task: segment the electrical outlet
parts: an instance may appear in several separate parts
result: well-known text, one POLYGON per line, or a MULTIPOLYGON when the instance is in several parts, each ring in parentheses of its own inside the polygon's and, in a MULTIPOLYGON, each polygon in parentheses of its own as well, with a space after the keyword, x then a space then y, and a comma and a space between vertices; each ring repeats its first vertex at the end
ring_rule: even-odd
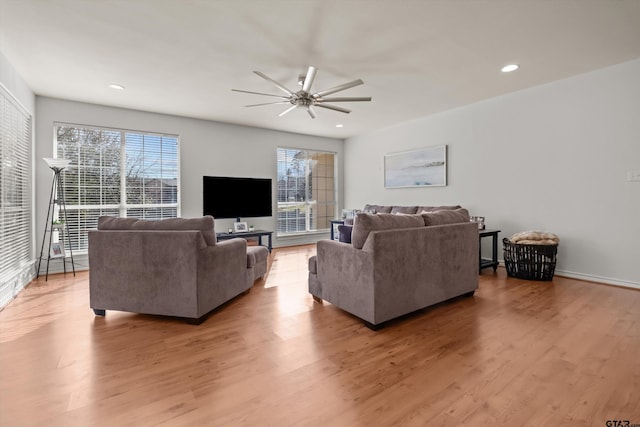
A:
POLYGON ((640 170, 629 170, 627 173, 627 181, 632 182, 632 181, 637 182, 639 182, 640 180, 640 170))

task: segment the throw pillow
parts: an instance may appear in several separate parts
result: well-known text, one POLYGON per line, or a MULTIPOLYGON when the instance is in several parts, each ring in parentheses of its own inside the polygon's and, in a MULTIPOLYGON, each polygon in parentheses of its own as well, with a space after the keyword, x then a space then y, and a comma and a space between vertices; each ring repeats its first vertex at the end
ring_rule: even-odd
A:
POLYGON ((512 243, 525 244, 533 244, 548 245, 559 244, 559 238, 556 234, 538 231, 525 231, 523 232, 516 233, 509 237, 509 241, 512 243))
POLYGON ((392 208, 391 206, 375 205, 370 204, 366 204, 363 210, 366 211, 378 213, 390 213, 392 208))
POLYGON ((340 225, 338 226, 339 236, 339 241, 345 243, 351 243, 352 235, 352 231, 353 227, 349 225, 340 225))
POLYGON ((390 213, 395 214, 401 213, 404 214, 416 214, 418 207, 416 206, 393 206, 390 213))
POLYGON ((462 207, 459 205, 446 205, 444 206, 419 206, 417 210, 417 213, 421 213, 419 214, 443 210, 454 210, 459 209, 462 207))

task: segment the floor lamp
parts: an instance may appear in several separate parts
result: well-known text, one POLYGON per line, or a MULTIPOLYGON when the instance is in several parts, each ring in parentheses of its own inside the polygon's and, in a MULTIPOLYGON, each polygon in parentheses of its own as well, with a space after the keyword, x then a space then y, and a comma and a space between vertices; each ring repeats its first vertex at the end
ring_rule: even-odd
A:
POLYGON ((44 249, 48 233, 48 252, 46 258, 47 263, 45 281, 48 280, 49 265, 50 259, 62 258, 64 274, 66 272, 66 264, 67 260, 64 251, 64 241, 66 236, 68 242, 70 258, 74 277, 75 277, 75 268, 66 213, 66 205, 64 195, 64 189, 60 184, 60 172, 71 163, 71 160, 60 158, 42 158, 54 172, 48 209, 41 249, 38 265, 36 278, 39 277, 41 264, 43 260, 44 249), (54 229, 53 222, 55 219, 55 205, 61 206, 62 220, 63 222, 61 227, 57 229, 60 233, 60 238, 62 245, 55 248, 57 253, 52 254, 52 238, 54 229), (60 190, 60 199, 56 198, 58 187, 60 190))

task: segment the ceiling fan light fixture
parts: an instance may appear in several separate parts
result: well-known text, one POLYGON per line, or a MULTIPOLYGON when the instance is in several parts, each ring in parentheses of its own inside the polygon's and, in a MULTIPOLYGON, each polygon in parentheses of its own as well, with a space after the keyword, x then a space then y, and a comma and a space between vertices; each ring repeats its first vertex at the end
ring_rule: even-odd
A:
POLYGON ((507 73, 512 72, 518 70, 520 66, 517 64, 510 64, 503 66, 501 70, 503 73, 507 73))
POLYGON ((276 104, 291 104, 288 108, 277 116, 281 117, 285 115, 296 108, 304 108, 313 120, 316 116, 313 107, 319 107, 336 111, 348 114, 351 110, 331 104, 325 102, 354 102, 371 101, 372 97, 327 97, 325 96, 360 85, 364 83, 361 78, 326 90, 315 92, 310 90, 318 70, 314 67, 310 66, 305 74, 299 74, 297 83, 303 87, 295 92, 287 88, 283 85, 260 71, 254 71, 255 74, 268 81, 284 92, 286 96, 235 89, 230 89, 233 91, 267 96, 279 98, 281 100, 272 102, 246 105, 248 107, 276 104))

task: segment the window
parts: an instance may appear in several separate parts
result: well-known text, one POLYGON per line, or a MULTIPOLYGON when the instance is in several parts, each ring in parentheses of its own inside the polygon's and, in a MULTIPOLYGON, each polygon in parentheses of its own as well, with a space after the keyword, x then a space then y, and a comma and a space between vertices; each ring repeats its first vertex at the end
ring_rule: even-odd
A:
POLYGON ((159 219, 177 217, 179 213, 178 166, 178 136, 164 135, 122 130, 56 124, 56 157, 71 159, 71 165, 62 171, 59 191, 64 193, 71 244, 74 253, 86 252, 88 248, 88 230, 96 228, 99 216, 104 215, 145 219, 159 219))
POLYGON ((32 278, 33 253, 32 212, 32 117, 0 84, 0 250, 0 307, 6 305, 32 278))
POLYGON ((289 148, 277 148, 277 169, 278 179, 277 202, 277 235, 286 235, 329 230, 331 221, 336 215, 336 153, 289 148))

